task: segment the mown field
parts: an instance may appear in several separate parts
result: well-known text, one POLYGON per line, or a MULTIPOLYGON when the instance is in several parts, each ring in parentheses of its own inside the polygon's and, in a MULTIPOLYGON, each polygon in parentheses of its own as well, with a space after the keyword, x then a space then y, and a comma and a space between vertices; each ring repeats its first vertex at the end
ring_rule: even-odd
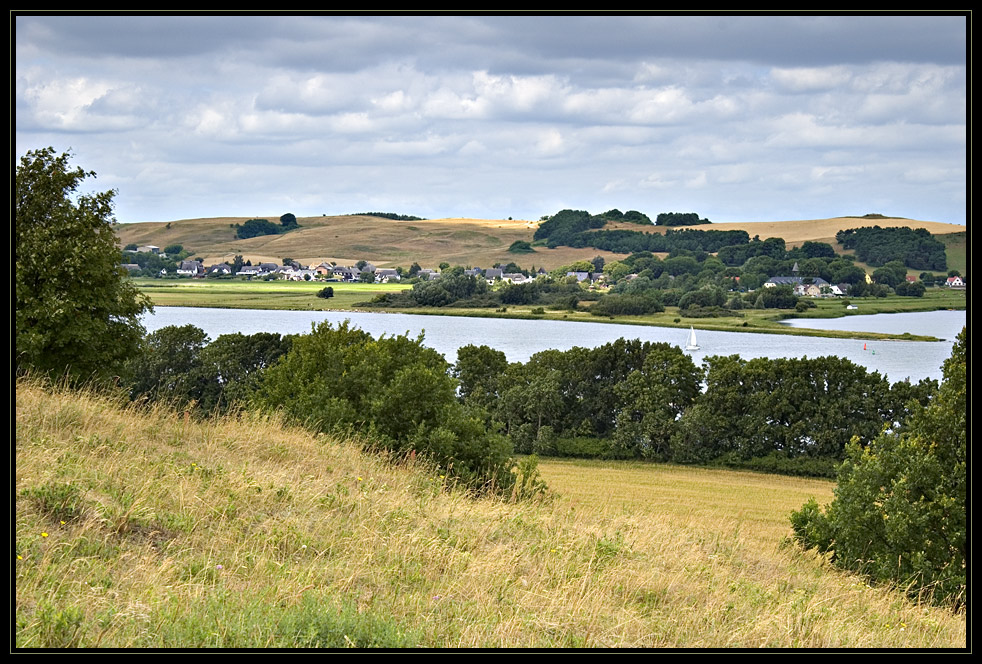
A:
POLYGON ((135 408, 118 399, 42 387, 28 380, 16 385, 15 543, 15 639, 17 647, 188 648, 322 647, 608 647, 965 648, 966 614, 920 604, 895 589, 873 587, 789 543, 788 513, 812 495, 822 504, 832 498, 832 484, 823 481, 664 465, 548 460, 540 466, 553 495, 545 501, 522 503, 466 496, 416 459, 387 459, 361 452, 355 443, 284 426, 276 416, 245 415, 202 422, 163 407, 135 408))
MULTIPOLYGON (((694 327, 708 330, 876 339, 895 338, 890 335, 856 332, 819 331, 788 327, 777 322, 789 316, 829 318, 853 314, 891 313, 965 308, 966 291, 932 288, 921 298, 891 296, 884 298, 854 298, 849 301, 859 308, 848 311, 840 299, 815 299, 817 307, 800 314, 790 310, 742 310, 732 317, 690 319, 680 316, 677 307, 667 307, 664 313, 640 316, 597 317, 587 310, 574 312, 549 310, 534 306, 508 306, 504 312, 490 308, 467 309, 450 307, 388 310, 419 314, 525 318, 650 325, 666 327, 694 327)), ((177 306, 309 310, 374 310, 366 305, 376 294, 410 288, 409 284, 358 284, 219 279, 141 279, 134 280, 140 290, 149 296, 154 304, 160 306, 177 306), (315 295, 327 285, 334 289, 335 297, 324 299, 315 295)), ((899 337, 904 339, 928 340, 924 337, 899 337)))

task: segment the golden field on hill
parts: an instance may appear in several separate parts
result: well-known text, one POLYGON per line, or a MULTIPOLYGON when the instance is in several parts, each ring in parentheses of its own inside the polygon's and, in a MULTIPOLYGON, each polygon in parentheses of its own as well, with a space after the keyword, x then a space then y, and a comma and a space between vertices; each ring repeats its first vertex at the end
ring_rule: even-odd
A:
MULTIPOLYGON (((555 248, 536 247, 533 254, 510 254, 507 249, 515 240, 531 241, 539 222, 524 220, 487 220, 460 218, 402 221, 359 215, 298 218, 300 229, 281 235, 236 239, 234 224, 247 222, 248 217, 231 217, 123 224, 116 229, 122 247, 129 244, 166 246, 179 243, 202 258, 206 264, 232 260, 237 254, 254 263, 265 261, 280 262, 287 256, 304 264, 314 264, 325 261, 347 266, 365 259, 379 267, 409 266, 416 261, 423 267, 436 268, 441 262, 483 267, 514 261, 524 268, 543 267, 548 270, 599 255, 611 260, 619 255, 590 248, 555 248)), ((753 238, 783 237, 790 247, 809 240, 833 243, 836 232, 843 229, 874 225, 925 228, 933 234, 962 233, 966 227, 952 224, 896 218, 839 217, 826 219, 744 223, 717 223, 694 227, 701 230, 746 230, 753 238)), ((664 228, 618 222, 605 227, 664 233, 664 228)), ((263 217, 278 224, 278 215, 263 217)))
POLYGON ((833 486, 826 481, 652 464, 556 460, 542 461, 542 473, 555 495, 542 503, 468 497, 418 460, 391 460, 362 452, 356 442, 285 426, 277 415, 245 415, 200 421, 158 405, 141 407, 116 398, 49 388, 18 380, 16 396, 15 640, 18 648, 290 648, 343 647, 516 648, 589 647, 965 648, 966 614, 920 604, 891 589, 873 587, 787 542, 789 513, 810 496, 827 503, 833 486))

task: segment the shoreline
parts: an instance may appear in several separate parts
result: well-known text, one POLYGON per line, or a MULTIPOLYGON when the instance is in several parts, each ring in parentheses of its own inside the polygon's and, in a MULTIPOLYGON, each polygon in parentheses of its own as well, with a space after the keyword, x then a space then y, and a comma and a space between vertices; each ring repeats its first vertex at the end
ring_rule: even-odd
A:
MULTIPOLYGON (((689 319, 677 323, 671 322, 630 319, 625 317, 603 318, 588 315, 571 318, 567 315, 542 315, 524 311, 505 312, 470 309, 456 311, 415 308, 398 310, 370 308, 327 308, 267 307, 258 303, 254 306, 197 303, 163 304, 154 302, 154 307, 181 308, 208 308, 238 310, 265 310, 371 314, 397 314, 495 319, 544 320, 549 321, 628 325, 674 329, 692 328, 710 331, 850 339, 937 342, 945 340, 934 336, 839 330, 827 330, 786 325, 783 321, 798 320, 843 318, 848 316, 814 316, 808 317, 786 316, 770 320, 775 326, 714 325, 703 319, 689 319)), ((957 308, 924 308, 919 310, 869 313, 850 315, 878 315, 894 313, 913 313, 943 310, 966 310, 965 306, 957 308)))

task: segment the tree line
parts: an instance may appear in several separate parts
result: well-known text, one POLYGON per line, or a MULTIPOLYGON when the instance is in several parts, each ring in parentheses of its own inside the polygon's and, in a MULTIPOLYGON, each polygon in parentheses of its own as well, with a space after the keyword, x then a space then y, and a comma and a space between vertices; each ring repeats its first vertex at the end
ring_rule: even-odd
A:
POLYGON ((938 386, 935 381, 889 383, 885 378, 841 357, 783 359, 710 356, 700 368, 678 346, 622 339, 596 348, 538 352, 527 363, 508 363, 501 352, 481 345, 460 348, 454 371, 461 383, 460 400, 484 411, 489 422, 498 422, 520 452, 548 455, 641 459, 685 463, 716 463, 812 475, 832 476, 852 436, 870 440, 885 427, 898 427, 906 421, 914 404, 925 406, 938 386))
POLYGON ((839 231, 836 235, 837 241, 847 249, 855 250, 856 257, 872 266, 881 266, 892 261, 899 261, 908 267, 914 269, 943 271, 947 269, 945 245, 934 237, 925 229, 916 229, 872 226, 839 231))

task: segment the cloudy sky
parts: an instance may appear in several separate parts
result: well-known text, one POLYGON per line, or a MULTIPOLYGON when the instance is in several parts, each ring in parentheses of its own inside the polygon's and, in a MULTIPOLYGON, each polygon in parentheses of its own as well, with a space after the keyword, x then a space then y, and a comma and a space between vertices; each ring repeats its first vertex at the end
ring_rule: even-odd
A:
POLYGON ((319 215, 379 211, 430 217, 537 218, 564 208, 640 210, 653 218, 660 212, 696 212, 715 221, 775 221, 877 212, 923 220, 966 224, 967 19, 963 16, 730 16, 502 17, 194 16, 138 17, 41 15, 14 18, 16 158, 45 145, 74 152, 76 164, 98 173, 91 190, 117 189, 116 214, 122 223, 217 216, 319 215))

